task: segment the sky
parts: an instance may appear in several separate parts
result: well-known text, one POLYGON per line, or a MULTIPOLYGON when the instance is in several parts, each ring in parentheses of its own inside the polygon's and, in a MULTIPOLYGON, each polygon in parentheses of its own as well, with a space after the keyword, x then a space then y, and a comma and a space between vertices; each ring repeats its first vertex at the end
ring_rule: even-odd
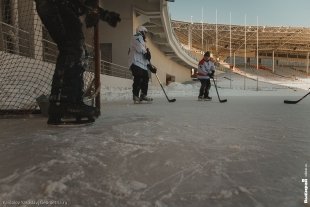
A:
POLYGON ((202 7, 203 9, 204 22, 216 24, 216 9, 217 11, 217 22, 220 24, 230 24, 230 12, 231 14, 231 23, 234 25, 245 25, 245 15, 247 24, 248 25, 257 25, 257 15, 258 17, 258 25, 275 26, 293 26, 310 27, 310 0, 212 0, 176 0, 172 3, 169 3, 169 11, 173 20, 191 21, 191 15, 194 22, 201 22, 202 16, 202 7))

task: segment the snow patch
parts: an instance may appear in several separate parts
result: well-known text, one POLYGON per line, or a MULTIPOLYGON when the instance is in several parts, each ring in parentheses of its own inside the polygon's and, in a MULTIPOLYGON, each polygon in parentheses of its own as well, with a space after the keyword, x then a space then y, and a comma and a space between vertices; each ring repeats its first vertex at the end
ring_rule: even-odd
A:
POLYGON ((53 181, 48 181, 48 184, 45 189, 45 193, 46 193, 48 197, 52 197, 54 193, 58 192, 59 193, 64 193, 64 192, 67 188, 67 186, 62 182, 58 181, 52 182, 53 181))
POLYGON ((144 189, 147 188, 147 185, 141 182, 133 180, 131 181, 125 181, 125 183, 122 179, 118 179, 116 182, 116 186, 118 191, 122 194, 128 196, 134 191, 139 191, 144 189))
POLYGON ((66 183, 77 178, 82 176, 85 173, 81 172, 74 172, 72 175, 68 175, 62 178, 58 181, 52 181, 50 180, 46 182, 48 183, 44 190, 45 194, 49 197, 53 197, 53 194, 56 193, 64 193, 67 189, 68 188, 66 184, 64 183, 66 183))

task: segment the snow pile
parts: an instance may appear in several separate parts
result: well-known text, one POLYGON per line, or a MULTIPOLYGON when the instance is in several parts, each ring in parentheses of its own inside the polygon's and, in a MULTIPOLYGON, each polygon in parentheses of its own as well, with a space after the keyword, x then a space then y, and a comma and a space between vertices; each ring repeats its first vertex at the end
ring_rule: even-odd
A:
MULTIPOLYGON (((291 89, 295 91, 298 89, 308 90, 310 86, 310 79, 305 77, 291 78, 287 78, 270 73, 266 74, 266 71, 255 74, 253 70, 252 73, 242 71, 242 69, 236 68, 233 73, 224 73, 216 75, 215 79, 219 90, 219 93, 224 96, 279 96, 288 95, 287 88, 291 89)), ((191 97, 196 98, 198 95, 200 87, 200 81, 190 81, 185 83, 173 82, 166 86, 163 87, 169 98, 180 97, 191 97)), ((101 97, 103 101, 120 101, 125 100, 127 101, 132 99, 132 87, 103 87, 101 91, 101 97)), ((148 96, 155 98, 164 98, 165 96, 160 86, 154 86, 149 84, 148 96)), ((213 86, 213 81, 211 81, 212 86, 210 90, 211 96, 216 96, 216 92, 213 86)))
POLYGON ((101 88, 101 99, 104 101, 112 101, 127 100, 132 99, 132 89, 128 87, 111 87, 105 86, 101 88))
POLYGON ((185 90, 189 91, 194 89, 195 91, 198 87, 196 83, 194 84, 196 85, 188 84, 184 84, 176 82, 173 82, 169 84, 168 87, 169 89, 174 90, 181 91, 185 91, 185 90))
MULTIPOLYGON (((310 80, 305 74, 299 73, 290 69, 285 67, 277 68, 276 69, 274 74, 270 71, 269 71, 250 69, 245 70, 243 67, 239 67, 241 68, 234 68, 234 73, 241 75, 254 80, 258 78, 260 81, 273 84, 289 87, 302 89, 304 90, 308 90, 310 85, 310 80)), ((226 67, 225 64, 224 67, 226 67)))
MULTIPOLYGON (((179 97, 183 97, 194 96, 198 95, 199 87, 200 87, 200 83, 187 84, 177 83, 179 82, 174 82, 169 84, 169 86, 164 86, 164 89, 168 96, 179 97)), ((106 87, 106 86, 102 88, 101 93, 101 99, 104 101, 112 101, 131 100, 132 98, 132 88, 126 87, 106 87)), ((153 86, 149 86, 148 96, 155 98, 160 98, 164 97, 164 94, 160 86, 153 86)))
POLYGON ((169 92, 175 96, 182 97, 192 96, 195 95, 195 96, 199 94, 198 93, 200 87, 200 83, 198 82, 194 82, 191 84, 184 84, 176 82, 173 82, 168 85, 165 90, 169 91, 169 92))

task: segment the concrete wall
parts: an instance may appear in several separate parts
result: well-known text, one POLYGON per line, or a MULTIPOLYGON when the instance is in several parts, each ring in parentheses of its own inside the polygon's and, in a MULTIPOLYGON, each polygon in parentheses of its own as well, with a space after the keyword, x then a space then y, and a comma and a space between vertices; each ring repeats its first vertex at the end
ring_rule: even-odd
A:
MULTIPOLYGON (((102 88, 106 87, 120 87, 122 88, 131 87, 133 82, 132 80, 128 79, 121 78, 104 75, 101 75, 100 80, 101 80, 101 84, 102 88)), ((102 90, 104 89, 100 89, 102 90)))
POLYGON ((132 0, 125 1, 117 0, 106 0, 101 6, 105 9, 117 12, 121 14, 121 21, 116 28, 112 28, 105 22, 100 21, 100 43, 112 43, 112 62, 119 65, 126 66, 128 65, 128 51, 129 45, 133 31, 132 24, 132 0))
MULTIPOLYGON (((147 11, 160 11, 159 7, 160 5, 159 1, 151 1, 153 2, 142 0, 130 0, 126 1, 120 0, 105 0, 102 6, 106 9, 120 13, 122 19, 120 23, 116 28, 109 27, 107 23, 103 22, 100 23, 100 33, 101 31, 100 42, 103 43, 112 43, 112 61, 117 64, 125 66, 128 66, 128 50, 132 36, 135 32, 137 26, 144 23, 145 18, 136 15, 133 8, 138 8, 147 11)), ((171 60, 162 53, 156 45, 152 43, 152 40, 148 38, 147 41, 147 46, 150 50, 152 54, 152 62, 159 70, 158 75, 164 84, 166 81, 166 74, 175 76, 175 82, 182 82, 186 81, 191 80, 190 74, 191 72, 190 68, 186 68, 182 66, 171 60)), ((151 80, 151 84, 158 85, 158 82, 155 76, 153 75, 151 80)))
MULTIPOLYGON (((181 83, 186 81, 191 80, 191 70, 180 65, 175 62, 170 60, 170 58, 165 56, 165 54, 160 51, 159 48, 150 41, 149 42, 148 40, 147 45, 150 49, 152 56, 152 64, 156 66, 158 70, 158 75, 163 84, 165 83, 167 73, 169 75, 175 76, 175 81, 177 82, 181 82, 181 83)), ((153 74, 152 79, 152 84, 158 85, 158 82, 155 76, 153 74)))

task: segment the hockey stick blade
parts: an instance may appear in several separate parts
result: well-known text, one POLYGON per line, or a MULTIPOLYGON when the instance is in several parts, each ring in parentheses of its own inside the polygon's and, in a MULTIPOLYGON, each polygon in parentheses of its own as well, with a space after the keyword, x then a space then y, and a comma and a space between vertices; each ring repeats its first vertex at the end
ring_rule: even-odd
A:
POLYGON ((227 102, 227 99, 225 99, 221 100, 218 92, 217 86, 215 82, 214 77, 213 79, 212 77, 213 81, 216 91, 218 98, 218 99, 220 103, 224 103, 227 102))
POLYGON ((161 82, 157 74, 155 73, 157 79, 165 95, 165 96, 169 103, 175 102, 177 100, 175 99, 169 99, 167 95, 161 82))
POLYGON ((298 101, 284 100, 284 103, 289 104, 296 104, 300 101, 298 99, 298 101))
POLYGON ((222 103, 227 102, 227 99, 223 99, 225 100, 219 100, 221 104, 222 103))
POLYGON ((294 101, 288 100, 284 100, 284 103, 289 104, 296 104, 302 100, 303 99, 310 94, 310 92, 308 92, 308 93, 298 100, 294 101))
POLYGON ((171 102, 175 102, 177 100, 175 99, 170 99, 167 101, 171 102))

